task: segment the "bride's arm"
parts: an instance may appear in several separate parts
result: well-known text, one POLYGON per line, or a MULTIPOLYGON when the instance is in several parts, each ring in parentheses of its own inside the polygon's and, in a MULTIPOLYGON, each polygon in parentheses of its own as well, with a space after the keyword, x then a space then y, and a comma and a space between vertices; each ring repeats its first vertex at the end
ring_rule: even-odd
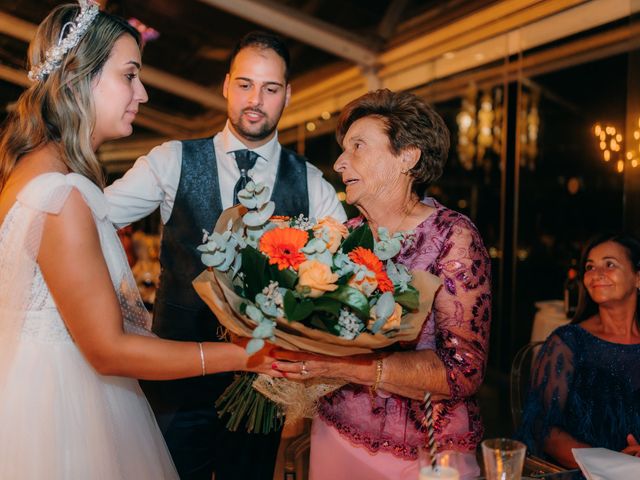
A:
MULTIPOLYGON (((180 342, 132 335, 124 333, 121 311, 101 248, 98 233, 90 210, 79 192, 74 188, 59 215, 47 215, 38 260, 44 278, 71 336, 91 365, 101 374, 124 376, 146 379, 171 379, 202 375, 202 371, 199 347, 196 342, 180 342)), ((247 364, 248 356, 242 347, 225 343, 203 343, 207 373, 235 370, 248 370, 247 364)), ((262 363, 251 370, 278 374, 270 370, 271 358, 264 358, 262 363)))

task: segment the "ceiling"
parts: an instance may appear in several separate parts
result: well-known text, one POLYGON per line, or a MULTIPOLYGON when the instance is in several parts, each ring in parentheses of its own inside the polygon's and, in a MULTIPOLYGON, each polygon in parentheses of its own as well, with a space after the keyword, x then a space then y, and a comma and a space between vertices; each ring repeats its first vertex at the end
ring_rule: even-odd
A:
MULTIPOLYGON (((355 64, 373 68, 377 54, 405 35, 415 35, 456 19, 493 2, 489 0, 277 0, 106 0, 102 0, 102 8, 126 18, 135 18, 159 32, 159 37, 147 43, 144 53, 143 79, 148 89, 150 99, 139 120, 140 133, 151 132, 167 135, 189 133, 179 126, 181 117, 187 125, 195 119, 213 126, 224 113, 224 100, 221 96, 221 84, 226 73, 229 53, 240 37, 251 30, 260 29, 275 31, 284 37, 291 51, 293 84, 322 67, 355 64), (167 116, 174 117, 167 123, 167 116)), ((24 69, 28 41, 33 34, 33 29, 60 0, 0 0, 0 12, 6 26, 0 30, 0 65, 18 72, 24 69)), ((0 104, 6 106, 15 100, 26 84, 25 78, 20 84, 6 79, 0 81, 0 104)))
MULTIPOLYGON (((260 29, 274 31, 285 38, 292 55, 292 100, 280 123, 281 130, 293 132, 308 121, 337 111, 349 100, 373 88, 413 89, 459 72, 502 62, 506 56, 628 16, 628 2, 620 0, 233 0, 100 0, 101 8, 127 18, 134 18, 159 32, 159 37, 148 42, 144 51, 142 77, 151 99, 138 114, 134 136, 116 145, 127 152, 102 156, 103 160, 118 158, 128 161, 165 138, 187 138, 207 135, 219 129, 225 120, 225 102, 221 95, 221 87, 228 65, 228 55, 238 39, 251 30, 260 29)), ((25 70, 27 47, 37 25, 55 5, 66 2, 51 0, 0 0, 0 120, 28 83, 25 70)), ((116 150, 107 144, 101 150, 116 150)))

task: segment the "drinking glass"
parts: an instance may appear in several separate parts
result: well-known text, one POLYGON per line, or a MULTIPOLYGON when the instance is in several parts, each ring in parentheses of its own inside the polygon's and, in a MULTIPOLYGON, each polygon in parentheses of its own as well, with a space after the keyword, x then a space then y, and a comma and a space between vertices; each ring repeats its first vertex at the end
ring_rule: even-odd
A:
POLYGON ((522 443, 515 440, 503 438, 485 440, 481 443, 485 470, 485 476, 487 480, 521 480, 521 476, 523 467, 526 450, 526 446, 522 443))
POLYGON ((460 478, 458 467, 460 453, 452 451, 447 451, 436 454, 435 468, 431 461, 431 454, 427 449, 421 448, 419 451, 419 475, 418 480, 459 480, 460 478))

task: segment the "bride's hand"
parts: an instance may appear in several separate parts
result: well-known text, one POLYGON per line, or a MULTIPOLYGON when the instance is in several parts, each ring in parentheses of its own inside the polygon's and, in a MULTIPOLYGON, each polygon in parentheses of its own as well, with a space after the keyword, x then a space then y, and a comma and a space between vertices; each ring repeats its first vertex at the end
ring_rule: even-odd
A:
POLYGON ((265 374, 275 377, 283 377, 284 375, 279 371, 273 368, 275 364, 276 360, 274 353, 279 350, 276 346, 266 341, 262 349, 251 355, 247 354, 245 349, 246 347, 246 341, 245 346, 241 346, 247 357, 246 366, 245 370, 251 372, 265 374))

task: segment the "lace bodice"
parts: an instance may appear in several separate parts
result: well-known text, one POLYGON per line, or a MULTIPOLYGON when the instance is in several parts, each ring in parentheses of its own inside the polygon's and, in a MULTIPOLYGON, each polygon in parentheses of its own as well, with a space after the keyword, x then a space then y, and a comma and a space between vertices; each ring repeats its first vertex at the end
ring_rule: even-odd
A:
POLYGON ((102 192, 86 178, 76 174, 46 174, 38 177, 28 184, 18 196, 18 200, 8 212, 0 228, 0 289, 5 289, 5 296, 0 295, 0 311, 4 311, 0 325, 0 339, 6 342, 9 335, 18 336, 24 340, 44 342, 72 342, 71 337, 61 316, 36 261, 45 213, 57 214, 62 208, 72 188, 78 189, 92 211, 98 231, 102 248, 116 292, 120 301, 127 330, 145 334, 143 327, 149 324, 148 314, 143 307, 121 245, 114 229, 106 217, 106 204, 102 192), (11 281, 14 275, 22 280, 16 284, 11 281), (20 296, 21 292, 25 292, 18 302, 15 298, 20 296))
MULTIPOLYGON (((67 342, 71 341, 70 335, 62 319, 58 313, 54 301, 38 266, 33 264, 33 279, 30 291, 26 299, 26 310, 20 334, 22 339, 30 339, 45 342, 67 342)), ((0 229, 0 252, 8 251, 9 232, 15 227, 15 223, 20 221, 20 211, 23 206, 17 202, 8 213, 0 229)), ((4 264, 14 261, 9 255, 3 254, 0 261, 0 268, 9 268, 4 264)))

